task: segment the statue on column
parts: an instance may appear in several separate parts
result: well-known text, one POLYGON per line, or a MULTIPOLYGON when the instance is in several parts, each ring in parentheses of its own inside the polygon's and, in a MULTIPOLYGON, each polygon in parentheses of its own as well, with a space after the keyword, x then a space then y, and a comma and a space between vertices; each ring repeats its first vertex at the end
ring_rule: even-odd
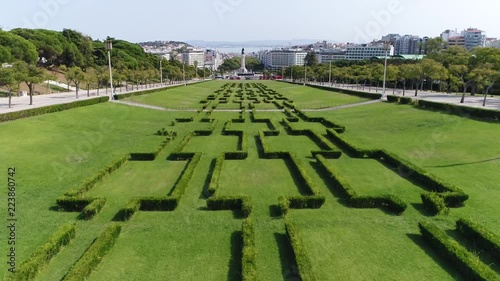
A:
POLYGON ((245 54, 245 50, 246 49, 242 48, 242 53, 240 54, 244 55, 245 54))

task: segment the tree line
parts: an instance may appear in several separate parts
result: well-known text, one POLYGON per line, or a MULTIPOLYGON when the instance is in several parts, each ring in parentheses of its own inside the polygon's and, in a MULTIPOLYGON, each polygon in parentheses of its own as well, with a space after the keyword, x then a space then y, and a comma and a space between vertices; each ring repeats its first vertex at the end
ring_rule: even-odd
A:
MULTIPOLYGON (((425 58, 421 60, 407 60, 392 58, 388 60, 386 79, 393 91, 397 88, 401 88, 404 96, 410 88, 416 97, 419 91, 430 90, 441 92, 462 92, 462 104, 467 93, 475 94, 480 93, 486 96, 490 94, 499 94, 499 90, 493 88, 500 80, 500 49, 492 48, 476 48, 471 51, 459 46, 450 46, 446 48, 435 48, 428 52, 425 58)), ((378 59, 359 61, 332 61, 331 72, 329 64, 318 64, 314 53, 309 53, 305 61, 305 66, 294 66, 284 69, 285 76, 301 81, 305 78, 309 81, 340 83, 354 85, 364 88, 379 87, 384 80, 384 60, 378 59)))
MULTIPOLYGON (((55 75, 49 73, 57 71, 64 74, 68 85, 73 85, 76 89, 76 97, 81 88, 86 89, 88 95, 90 89, 111 86, 115 88, 123 85, 127 87, 145 85, 160 80, 160 58, 156 55, 146 53, 140 45, 108 37, 105 41, 95 40, 77 31, 65 28, 62 32, 42 29, 29 29, 19 28, 8 31, 0 30, 0 64, 5 63, 11 64, 13 67, 0 67, 0 85, 5 87, 9 92, 9 108, 12 94, 18 91, 21 83, 26 84, 30 98, 30 106, 33 102, 33 97, 36 85, 46 80, 55 80, 55 75), (113 85, 110 85, 107 51, 104 44, 108 40, 112 41, 111 61, 113 69, 113 85)), ((162 58, 161 62, 163 75, 167 81, 174 81, 184 79, 191 79, 196 76, 201 77, 209 75, 209 70, 185 65, 175 59, 167 60, 162 58)))

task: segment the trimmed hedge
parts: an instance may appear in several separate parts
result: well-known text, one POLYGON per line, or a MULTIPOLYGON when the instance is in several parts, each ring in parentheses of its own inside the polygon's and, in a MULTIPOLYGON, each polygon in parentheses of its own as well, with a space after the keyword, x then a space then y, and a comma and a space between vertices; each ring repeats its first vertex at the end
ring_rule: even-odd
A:
POLYGON ((51 113, 63 111, 75 108, 93 105, 109 101, 109 97, 105 96, 96 98, 78 101, 64 104, 60 104, 48 106, 37 108, 23 110, 15 112, 0 114, 0 123, 3 122, 9 121, 36 116, 51 113))
POLYGON ((467 219, 461 218, 456 223, 456 229, 469 239, 473 240, 475 245, 477 245, 484 250, 488 252, 495 258, 497 262, 500 262, 500 236, 499 236, 480 225, 472 221, 467 219))
POLYGON ((169 157, 170 160, 182 160, 180 161, 187 160, 191 158, 192 158, 194 153, 190 153, 188 152, 184 153, 183 151, 190 141, 193 136, 193 133, 188 133, 177 147, 171 154, 169 157))
POLYGON ((391 103, 398 103, 399 101, 399 97, 394 95, 387 95, 387 101, 391 103))
POLYGON ((354 158, 367 158, 365 157, 371 158, 377 152, 374 150, 364 150, 351 143, 345 138, 336 131, 331 129, 327 129, 327 135, 332 142, 337 146, 347 152, 348 155, 354 158))
POLYGON ((180 87, 184 87, 184 85, 178 85, 169 87, 156 88, 148 90, 141 91, 129 93, 124 94, 114 95, 114 99, 117 100, 121 100, 129 98, 135 96, 145 95, 168 90, 169 89, 177 88, 180 87))
POLYGON ((250 216, 252 209, 252 202, 250 197, 242 196, 228 196, 224 197, 212 197, 206 200, 207 206, 210 210, 238 210, 242 211, 244 216, 246 217, 250 216))
POLYGON ((207 120, 206 119, 202 119, 202 122, 207 123, 211 123, 211 124, 210 128, 203 130, 196 130, 194 131, 194 135, 199 136, 211 136, 216 127, 218 123, 218 120, 214 119, 207 119, 211 121, 207 122, 203 122, 207 120))
POLYGON ((453 104, 442 103, 424 100, 418 100, 417 105, 418 107, 426 109, 437 110, 444 111, 462 117, 471 117, 479 119, 487 120, 491 120, 500 121, 500 111, 481 108, 466 107, 453 104))
POLYGON ((85 220, 89 220, 91 219, 101 211, 104 206, 106 202, 106 198, 97 198, 84 208, 82 212, 81 217, 85 220))
POLYGON ((284 159, 289 161, 290 165, 292 169, 291 170, 292 175, 296 175, 298 179, 299 183, 302 187, 306 189, 308 195, 313 196, 320 195, 320 192, 318 188, 314 182, 309 175, 307 171, 297 157, 292 153, 288 153, 288 159, 284 159))
POLYGON ((184 194, 187 187, 192 178, 194 172, 201 158, 202 154, 200 153, 196 153, 189 161, 189 162, 186 166, 185 170, 182 172, 182 176, 176 184, 172 192, 171 191, 171 196, 174 197, 178 198, 180 200, 184 194))
POLYGON ((212 173, 208 189, 208 192, 212 195, 214 195, 218 189, 219 185, 219 179, 222 169, 223 163, 225 159, 225 155, 221 155, 215 160, 215 164, 214 169, 212 173))
POLYGON ((126 221, 130 220, 135 213, 139 211, 141 206, 141 202, 139 198, 134 198, 129 201, 124 208, 123 208, 115 215, 114 220, 117 221, 126 221))
POLYGON ((407 204, 398 197, 393 195, 384 195, 382 196, 358 196, 352 197, 349 201, 351 207, 358 208, 378 208, 383 209, 392 213, 399 215, 403 213, 407 209, 407 204))
POLYGON ((364 92, 360 91, 344 89, 328 87, 324 86, 316 85, 309 85, 309 84, 306 86, 323 90, 346 94, 359 97, 364 98, 375 100, 380 99, 382 98, 382 94, 377 94, 364 92))
POLYGON ((166 139, 164 140, 154 152, 148 153, 131 153, 130 156, 130 160, 133 161, 154 161, 156 158, 163 150, 168 144, 170 141, 175 139, 178 133, 174 132, 169 132, 166 139))
POLYGON ((340 151, 313 151, 311 152, 313 157, 316 157, 316 155, 321 155, 326 158, 329 159, 338 159, 342 156, 342 152, 340 151))
POLYGON ((68 273, 63 280, 66 281, 78 281, 85 280, 90 274, 98 265, 102 259, 113 246, 115 242, 121 231, 121 226, 118 224, 113 224, 106 228, 94 241, 91 245, 82 256, 71 268, 68 273))
POLYGON ((413 103, 413 99, 410 97, 400 97, 399 99, 399 103, 404 104, 411 104, 413 103))
POLYGON ((242 228, 243 249, 242 250, 242 281, 254 281, 258 280, 257 275, 256 257, 255 234, 253 222, 250 218, 243 221, 242 228))
POLYGON ((478 261, 478 257, 471 253, 457 242, 451 238, 442 230, 435 225, 429 222, 420 222, 419 227, 423 237, 429 244, 431 244, 436 251, 448 259, 449 259, 456 269, 462 272, 463 276, 466 280, 485 280, 483 281, 500 280, 496 272, 482 262, 478 261))
POLYGON ((316 160, 317 158, 318 163, 326 173, 328 177, 333 183, 336 189, 338 189, 342 194, 342 195, 348 199, 352 198, 357 196, 357 194, 345 180, 341 177, 339 172, 333 167, 327 163, 327 161, 324 157, 320 155, 316 155, 316 160))
POLYGON ((72 190, 65 193, 65 196, 71 197, 75 197, 84 194, 90 190, 107 175, 112 173, 118 169, 128 161, 129 155, 127 155, 112 163, 103 169, 99 172, 93 177, 87 180, 82 184, 78 187, 72 190))
POLYGON ((285 222, 286 233, 291 244, 299 271, 300 276, 302 281, 313 281, 318 280, 314 273, 312 269, 312 264, 306 252, 306 248, 299 234, 297 227, 293 224, 289 222, 285 222))
POLYGON ((172 211, 176 209, 177 208, 180 197, 143 197, 145 198, 140 198, 140 210, 143 211, 172 211))
POLYGON ((326 198, 323 196, 292 196, 290 197, 281 197, 277 200, 279 200, 279 206, 281 210, 283 215, 286 215, 290 209, 320 209, 325 202, 326 198))
POLYGON ((44 266, 48 264, 53 257, 57 255, 62 248, 68 244, 75 237, 76 229, 76 225, 74 224, 65 224, 54 233, 45 244, 40 247, 25 261, 20 264, 16 269, 14 274, 10 274, 7 276, 7 280, 18 281, 27 281, 34 280, 39 271, 41 271, 44 266))
POLYGON ((67 212, 81 212, 90 204, 96 199, 94 198, 87 198, 71 197, 63 196, 56 199, 56 201, 57 205, 63 210, 67 212))
POLYGON ((443 181, 436 176, 428 172, 427 172, 411 163, 404 160, 396 155, 383 150, 378 150, 374 156, 380 161, 398 169, 401 176, 408 178, 416 182, 429 191, 441 193, 448 207, 462 206, 466 200, 470 197, 461 190, 461 189, 443 181))
POLYGON ((188 118, 175 118, 175 121, 179 123, 189 123, 194 121, 194 118, 192 117, 188 118))
POLYGON ((431 215, 446 215, 450 212, 443 198, 438 195, 437 193, 432 192, 428 192, 426 193, 422 193, 421 196, 422 201, 425 208, 433 214, 431 215))

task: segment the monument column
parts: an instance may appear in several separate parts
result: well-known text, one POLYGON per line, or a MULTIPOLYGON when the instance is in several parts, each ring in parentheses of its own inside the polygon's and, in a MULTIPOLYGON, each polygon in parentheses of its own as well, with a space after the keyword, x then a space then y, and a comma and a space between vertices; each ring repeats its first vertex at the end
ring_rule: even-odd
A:
POLYGON ((246 59, 245 50, 243 47, 242 51, 241 62, 241 73, 248 73, 248 70, 246 68, 246 59))

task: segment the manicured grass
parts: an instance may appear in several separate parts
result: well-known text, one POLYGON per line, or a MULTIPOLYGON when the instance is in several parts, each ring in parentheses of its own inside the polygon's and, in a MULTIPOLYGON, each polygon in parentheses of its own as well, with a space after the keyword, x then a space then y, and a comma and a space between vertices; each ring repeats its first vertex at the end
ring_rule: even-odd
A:
MULTIPOLYGON (((19 262, 24 260, 49 238, 58 227, 68 222, 77 222, 77 237, 57 255, 38 275, 36 280, 60 280, 79 259, 99 233, 108 226, 116 213, 133 197, 167 196, 182 175, 188 161, 173 161, 168 158, 188 133, 211 126, 200 121, 201 117, 216 118, 218 122, 212 136, 193 136, 182 152, 198 152, 202 155, 176 210, 167 212, 138 211, 128 222, 122 222, 122 231, 115 244, 87 280, 197 280, 241 280, 241 216, 235 211, 208 211, 206 201, 213 160, 223 152, 238 150, 238 137, 221 135, 225 121, 240 117, 238 112, 218 112, 208 113, 159 111, 107 103, 0 124, 0 145, 7 149, 0 156, 1 170, 6 171, 9 166, 16 166, 19 233, 16 248, 19 262), (177 132, 177 138, 168 144, 154 161, 130 161, 95 185, 85 196, 104 197, 108 200, 101 212, 91 221, 78 220, 79 213, 56 212, 56 198, 77 187, 110 164, 130 152, 154 152, 166 138, 154 135, 161 128, 177 132), (172 124, 173 119, 194 117, 193 122, 172 124)), ((394 194, 409 205, 400 217, 378 209, 352 209, 310 154, 320 147, 307 136, 290 136, 279 122, 286 116, 281 112, 257 112, 256 118, 271 118, 281 135, 264 137, 272 151, 287 151, 295 154, 326 201, 319 210, 292 210, 287 217, 298 229, 307 257, 311 260, 313 273, 321 280, 460 280, 459 272, 421 237, 417 223, 430 220, 462 243, 454 228, 458 217, 471 218, 496 234, 500 234, 500 186, 500 151, 496 141, 500 136, 497 123, 480 122, 402 105, 380 103, 335 111, 307 112, 309 116, 322 117, 346 126, 345 138, 364 149, 387 149, 463 190, 471 196, 463 208, 452 208, 449 216, 428 217, 419 197, 423 190, 373 159, 353 159, 345 155, 338 159, 327 160, 360 196, 394 194)), ((278 196, 301 196, 296 175, 292 175, 286 161, 279 159, 264 159, 256 138, 260 131, 269 129, 266 123, 251 123, 248 110, 245 123, 232 123, 231 130, 244 130, 249 154, 246 160, 224 160, 216 196, 249 196, 253 203, 251 218, 254 223, 258 280, 295 280, 299 275, 290 243, 285 234, 284 221, 278 209, 278 196)), ((172 89, 148 95, 133 97, 132 101, 170 108, 202 108, 201 101, 225 85, 225 80, 172 89)), ((294 101, 300 108, 333 106, 364 101, 350 96, 277 82, 262 81, 263 85, 294 101)), ((325 128, 322 124, 299 121, 293 127, 313 130, 325 135, 325 128)), ((4 238, 1 251, 8 253, 4 238)), ((0 212, 6 213, 5 204, 0 206, 0 212)), ((7 274, 4 264, 0 278, 7 274)))

